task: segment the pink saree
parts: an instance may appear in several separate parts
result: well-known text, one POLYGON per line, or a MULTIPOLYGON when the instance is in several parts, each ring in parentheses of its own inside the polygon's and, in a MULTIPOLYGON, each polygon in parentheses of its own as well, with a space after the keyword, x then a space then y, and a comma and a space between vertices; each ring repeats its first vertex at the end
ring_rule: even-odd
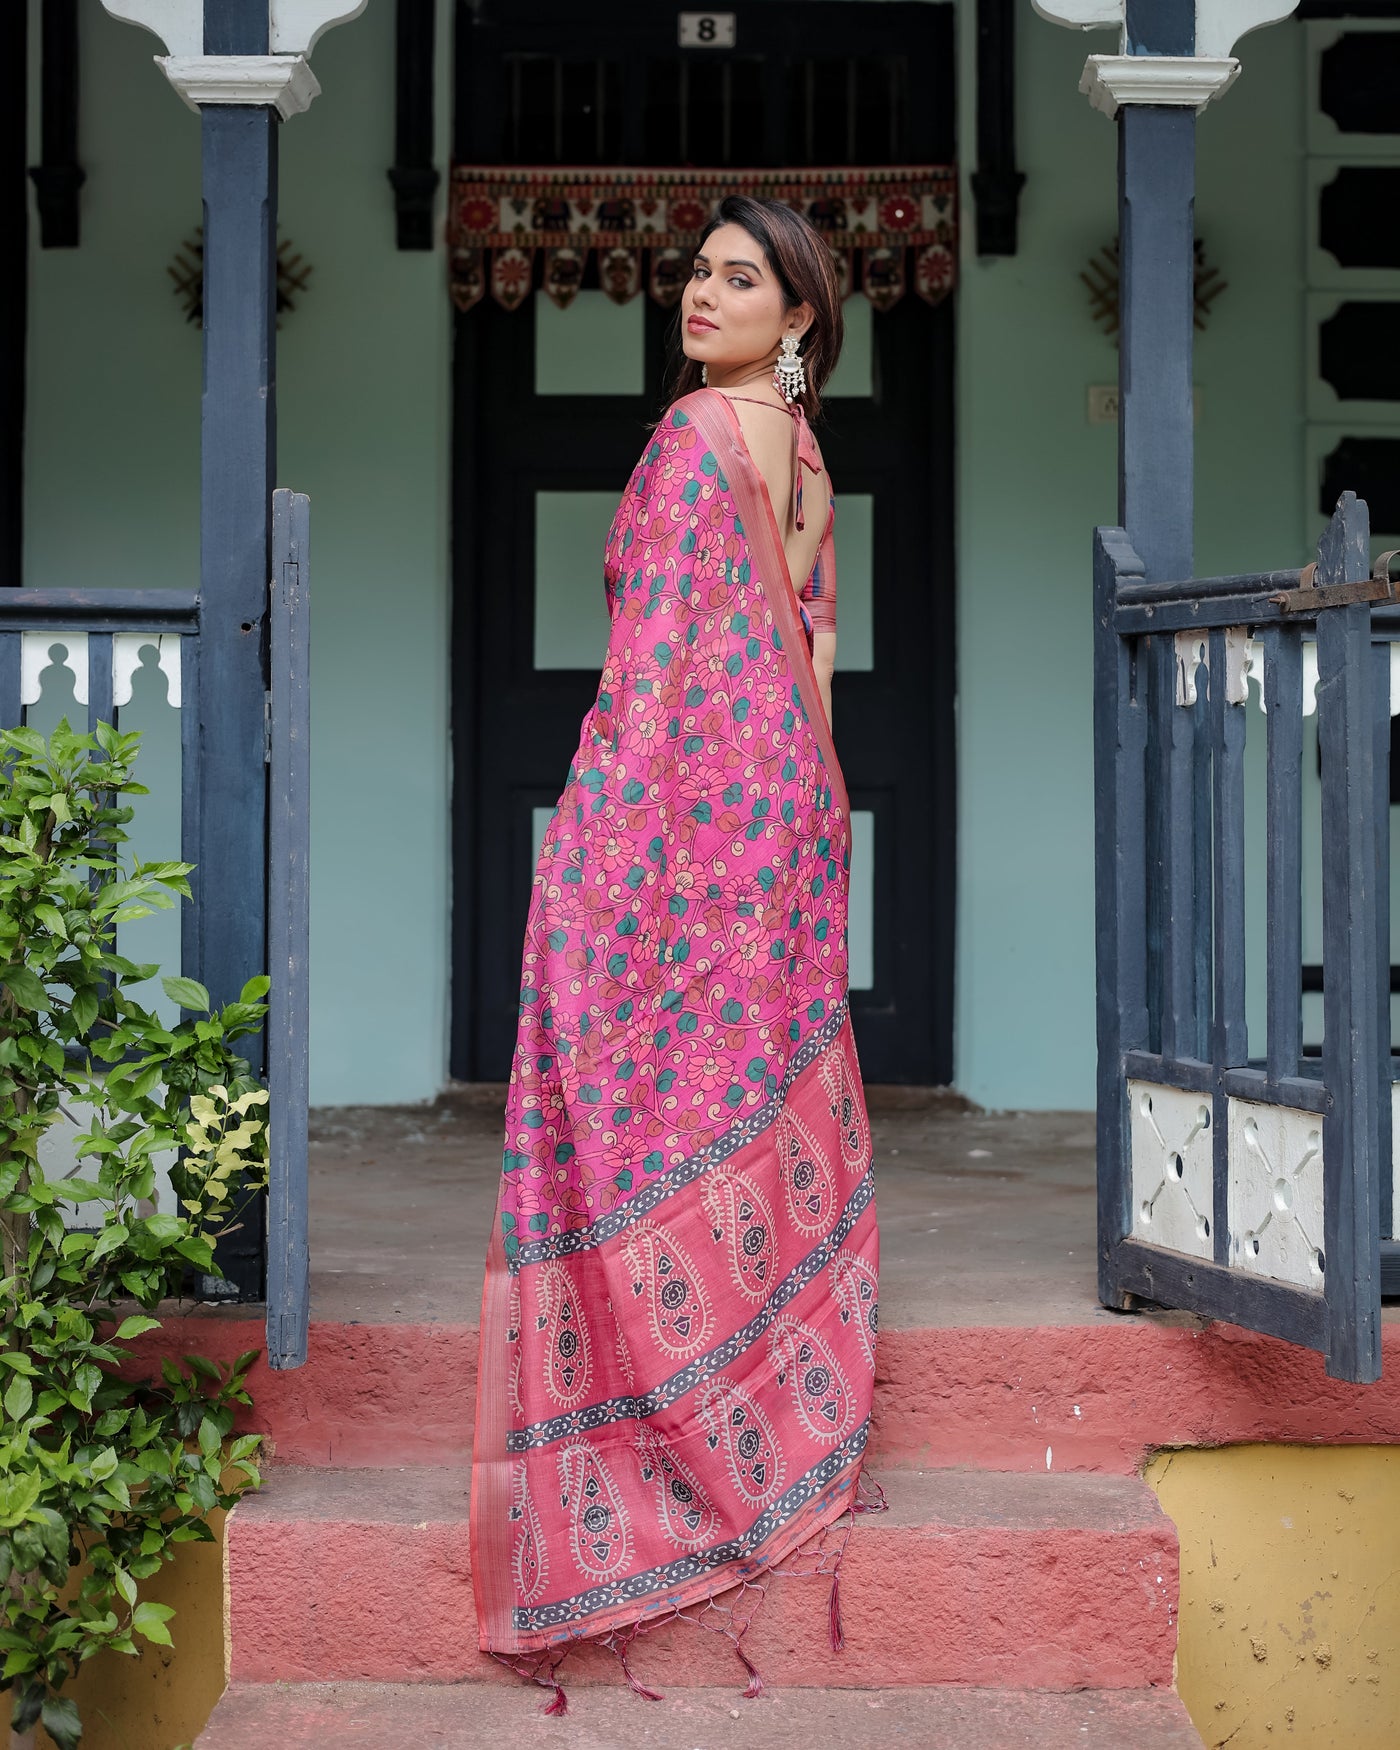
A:
POLYGON ((472 1508, 473 1570, 482 1648, 506 1656, 561 1653, 580 1638, 604 1638, 624 1652, 632 1633, 763 1574, 853 1507, 869 1426, 877 1317, 877 1238, 869 1129, 847 1006, 848 805, 769 496, 726 397, 703 389, 669 408, 635 469, 607 540, 605 572, 612 627, 600 688, 538 861, 523 959, 519 1028, 507 1109, 504 1168, 484 1290, 472 1508))

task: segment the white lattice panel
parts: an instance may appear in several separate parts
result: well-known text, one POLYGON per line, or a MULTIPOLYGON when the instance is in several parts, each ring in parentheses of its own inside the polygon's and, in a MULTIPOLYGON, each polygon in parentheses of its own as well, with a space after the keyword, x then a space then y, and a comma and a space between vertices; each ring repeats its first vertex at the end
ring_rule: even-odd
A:
POLYGON ((1209 1097, 1143 1081, 1129 1080, 1133 1237, 1157 1246, 1207 1260, 1213 1257, 1211 1218, 1213 1199, 1211 1112, 1209 1097))
POLYGON ((1316 1291, 1322 1287, 1325 1259, 1323 1251, 1323 1121, 1319 1115, 1297 1109, 1242 1100, 1230 1100, 1228 1127, 1228 1204, 1231 1264, 1241 1269, 1316 1291))

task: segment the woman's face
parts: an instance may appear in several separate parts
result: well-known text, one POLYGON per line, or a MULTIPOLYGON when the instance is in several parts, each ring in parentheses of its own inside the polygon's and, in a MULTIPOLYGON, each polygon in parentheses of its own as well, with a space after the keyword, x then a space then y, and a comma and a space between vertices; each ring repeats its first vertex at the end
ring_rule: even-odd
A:
POLYGON ((807 304, 786 309, 781 287, 758 241, 738 225, 722 224, 706 238, 694 259, 693 273, 683 293, 681 320, 684 355, 708 366, 712 381, 772 364, 784 334, 803 335, 813 316, 807 304))

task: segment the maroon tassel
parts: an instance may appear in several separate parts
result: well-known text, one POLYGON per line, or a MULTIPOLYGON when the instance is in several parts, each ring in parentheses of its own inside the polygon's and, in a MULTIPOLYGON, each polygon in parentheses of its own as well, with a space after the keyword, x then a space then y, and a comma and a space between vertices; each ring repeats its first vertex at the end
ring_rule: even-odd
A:
POLYGON ((562 1685, 555 1676, 547 1680, 539 1681, 551 1683, 554 1691, 553 1698, 542 1708, 542 1713, 547 1716, 564 1716, 568 1711, 567 1699, 562 1685))
POLYGON ((760 1673, 736 1640, 735 1649, 737 1655, 749 1673, 749 1681, 741 1699, 755 1699, 764 1692, 765 1686, 760 1673))
POLYGON ((631 1670, 627 1657, 627 1648, 630 1644, 630 1639, 617 1648, 617 1652, 624 1674, 631 1689, 642 1698, 655 1701, 664 1699, 663 1695, 640 1682, 631 1670))
POLYGON ((831 1647, 835 1653, 844 1650, 844 1636, 841 1617, 839 1587, 839 1572, 833 1572, 829 1603, 829 1627, 831 1647))

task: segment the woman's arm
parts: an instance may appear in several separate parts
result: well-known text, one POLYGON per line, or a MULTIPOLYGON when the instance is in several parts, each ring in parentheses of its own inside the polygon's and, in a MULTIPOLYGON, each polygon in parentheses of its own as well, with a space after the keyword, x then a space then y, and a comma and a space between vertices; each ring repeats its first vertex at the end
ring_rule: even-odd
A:
POLYGON ((831 691, 836 651, 837 637, 835 631, 814 631, 812 659, 819 690, 828 725, 833 728, 832 699, 831 691))

